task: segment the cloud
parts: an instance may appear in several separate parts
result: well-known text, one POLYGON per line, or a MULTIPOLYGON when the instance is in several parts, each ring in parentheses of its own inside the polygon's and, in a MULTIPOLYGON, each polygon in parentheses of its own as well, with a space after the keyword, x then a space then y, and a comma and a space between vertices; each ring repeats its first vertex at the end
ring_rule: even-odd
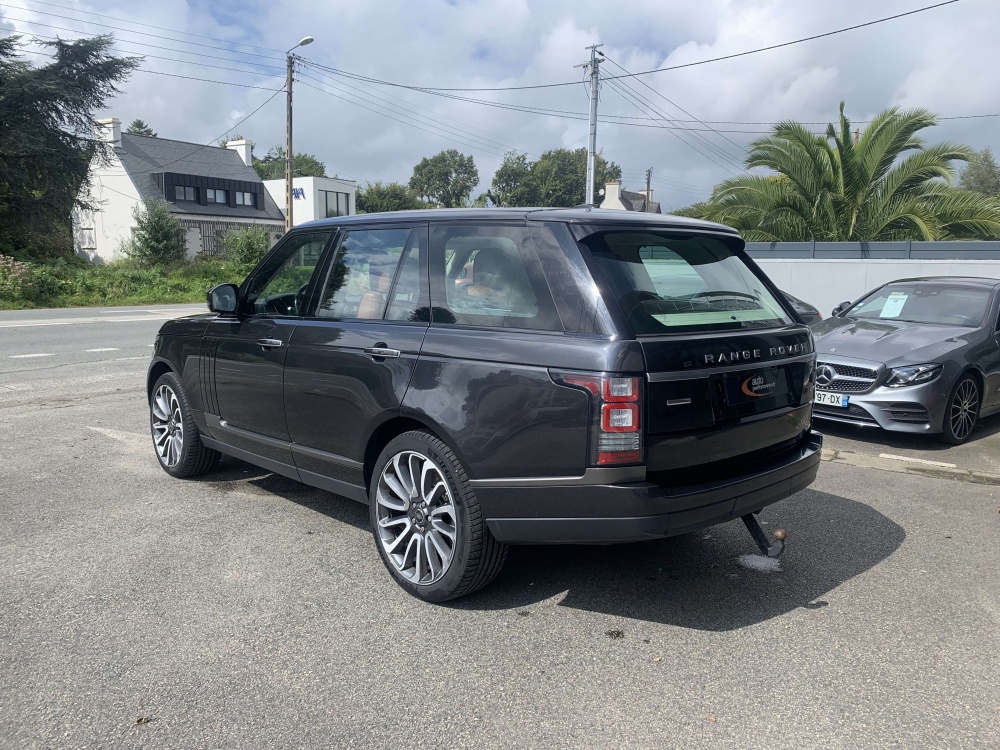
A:
MULTIPOLYGON (((111 30, 82 22, 87 19, 175 39, 116 32, 119 48, 148 53, 146 69, 273 89, 283 87, 284 51, 307 33, 317 40, 299 53, 316 63, 366 76, 421 86, 483 87, 518 86, 558 81, 581 81, 577 86, 517 91, 453 93, 501 103, 585 113, 589 107, 580 69, 589 44, 602 41, 607 57, 631 71, 673 66, 777 43, 913 9, 915 0, 850 1, 818 0, 632 0, 626 4, 594 0, 469 0, 464 2, 383 0, 379 3, 252 3, 223 0, 208 5, 187 0, 140 3, 94 0, 78 8, 150 25, 136 26, 47 7, 54 13, 76 16, 80 21, 56 20, 38 13, 44 6, 19 0, 6 7, 6 18, 27 18, 95 33, 111 30), (181 44, 178 30, 214 38, 183 37, 204 47, 181 44), (267 49, 240 47, 212 39, 258 45, 267 49), (192 56, 178 50, 220 56, 223 60, 192 56)), ((735 124, 788 119, 829 122, 842 98, 857 121, 891 105, 924 106, 947 116, 1000 112, 1000 94, 994 82, 1000 22, 993 0, 966 1, 865 29, 745 57, 622 81, 646 102, 639 108, 619 86, 605 83, 601 93, 600 114, 691 119, 662 96, 703 120, 735 122, 711 126, 721 131, 764 131, 767 125, 735 124)), ((548 148, 585 146, 587 121, 523 113, 349 79, 306 67, 298 77, 295 91, 295 150, 316 154, 331 172, 359 180, 407 180, 419 159, 451 146, 474 155, 486 188, 505 150, 515 148, 536 156, 548 148)), ((669 208, 705 198, 711 186, 733 172, 755 132, 681 132, 601 123, 597 143, 607 157, 623 165, 627 187, 638 187, 646 168, 652 166, 657 197, 669 208)), ((209 143, 270 97, 272 92, 138 72, 106 111, 126 121, 139 116, 165 137, 209 143)), ((284 141, 284 96, 279 95, 237 130, 257 143, 258 154, 284 141)), ((995 142, 1000 119, 945 121, 928 136, 933 140, 958 140, 980 148, 995 142)), ((18 30, 54 31, 0 18, 18 30)), ((620 72, 607 62, 604 73, 620 72)))

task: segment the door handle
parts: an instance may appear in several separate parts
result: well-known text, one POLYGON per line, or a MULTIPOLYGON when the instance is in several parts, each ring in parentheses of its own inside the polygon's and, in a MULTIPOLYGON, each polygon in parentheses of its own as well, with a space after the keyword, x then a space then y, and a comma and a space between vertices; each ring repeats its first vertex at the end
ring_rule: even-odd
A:
POLYGON ((275 348, 283 346, 283 341, 278 339, 263 338, 257 340, 257 344, 263 348, 275 348))
POLYGON ((389 348, 383 344, 379 344, 373 347, 366 348, 363 350, 365 354, 373 358, 398 358, 401 354, 400 350, 389 348))

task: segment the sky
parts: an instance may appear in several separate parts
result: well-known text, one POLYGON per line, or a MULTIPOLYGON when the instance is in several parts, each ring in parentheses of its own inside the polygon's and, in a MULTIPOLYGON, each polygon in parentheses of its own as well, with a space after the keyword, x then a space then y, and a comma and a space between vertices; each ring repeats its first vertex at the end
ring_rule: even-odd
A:
MULTIPOLYGON (((119 53, 146 56, 145 62, 99 116, 145 120, 163 137, 203 144, 237 133, 254 141, 257 155, 285 142, 284 52, 308 34, 316 41, 300 49, 294 88, 294 147, 324 161, 328 173, 359 181, 408 181, 418 160, 450 147, 474 156, 484 192, 507 150, 522 151, 534 159, 550 148, 587 146, 589 97, 579 65, 589 58, 588 45, 603 44, 602 76, 682 65, 807 37, 931 5, 938 0, 544 0, 368 0, 305 2, 246 0, 91 0, 4 0, 0 5, 0 33, 69 38, 113 32, 119 53), (518 90, 441 92, 437 95, 345 77, 342 72, 415 87, 484 89, 570 82, 565 86, 518 90), (569 113, 564 115, 517 111, 508 105, 569 113), (505 107, 460 100, 456 97, 485 100, 505 107)), ((644 188, 646 169, 652 168, 654 196, 668 210, 708 198, 713 184, 739 173, 748 145, 779 121, 832 122, 842 100, 851 119, 860 122, 889 106, 927 108, 945 118, 1000 113, 1000 0, 964 0, 865 28, 756 54, 601 84, 597 149, 621 166, 626 189, 644 188)), ((946 120, 925 133, 929 142, 952 141, 1000 150, 1000 117, 946 120)), ((28 44, 25 57, 43 63, 38 45, 28 44)))

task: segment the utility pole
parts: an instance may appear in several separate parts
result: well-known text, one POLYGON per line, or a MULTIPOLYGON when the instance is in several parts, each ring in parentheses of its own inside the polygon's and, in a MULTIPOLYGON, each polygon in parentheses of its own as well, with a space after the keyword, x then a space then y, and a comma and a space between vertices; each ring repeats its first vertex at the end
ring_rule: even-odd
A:
POLYGON ((286 184, 285 197, 285 231, 288 232, 292 228, 293 208, 293 123, 292 112, 294 69, 294 61, 296 56, 291 53, 299 47, 307 45, 314 41, 313 37, 307 36, 302 38, 298 44, 286 52, 287 63, 286 74, 286 127, 285 180, 286 184))
POLYGON ((652 167, 646 169, 646 192, 647 200, 649 200, 651 195, 651 185, 652 167))
POLYGON ((286 91, 286 123, 285 178, 286 185, 285 196, 285 229, 286 233, 292 229, 293 201, 293 163, 292 158, 293 138, 292 112, 294 57, 290 52, 287 56, 286 91))
POLYGON ((586 195, 585 203, 592 206, 594 202, 594 187, 597 127, 598 98, 600 83, 600 63, 604 55, 597 50, 604 44, 597 44, 586 48, 590 50, 591 54, 590 61, 577 66, 585 69, 590 82, 589 94, 590 98, 589 141, 587 160, 586 195))

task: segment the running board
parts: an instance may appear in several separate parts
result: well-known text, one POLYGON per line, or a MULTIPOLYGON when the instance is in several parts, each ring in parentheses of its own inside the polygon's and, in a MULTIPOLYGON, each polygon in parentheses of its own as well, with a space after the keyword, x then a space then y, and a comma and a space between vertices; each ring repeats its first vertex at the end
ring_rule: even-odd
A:
POLYGON ((776 530, 774 544, 770 543, 767 536, 759 524, 754 514, 751 513, 740 517, 748 531, 764 555, 770 558, 778 557, 784 550, 784 540, 786 533, 782 530, 776 530))

